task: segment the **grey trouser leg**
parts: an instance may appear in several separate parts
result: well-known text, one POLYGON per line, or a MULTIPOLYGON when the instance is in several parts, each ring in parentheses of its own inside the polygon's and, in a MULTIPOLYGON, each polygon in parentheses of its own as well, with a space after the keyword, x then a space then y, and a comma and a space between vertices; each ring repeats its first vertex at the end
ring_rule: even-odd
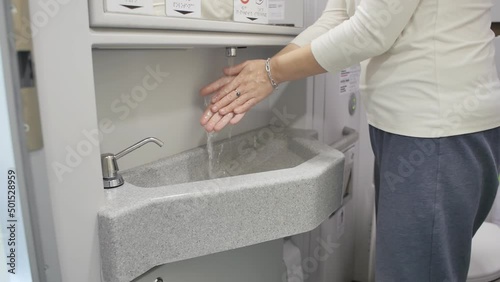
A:
POLYGON ((377 210, 376 261, 375 274, 377 282, 465 282, 469 267, 472 237, 485 219, 492 206, 499 185, 498 176, 500 169, 500 128, 477 133, 436 139, 414 138, 391 134, 372 127, 370 131, 372 144, 376 159, 376 204, 377 210))

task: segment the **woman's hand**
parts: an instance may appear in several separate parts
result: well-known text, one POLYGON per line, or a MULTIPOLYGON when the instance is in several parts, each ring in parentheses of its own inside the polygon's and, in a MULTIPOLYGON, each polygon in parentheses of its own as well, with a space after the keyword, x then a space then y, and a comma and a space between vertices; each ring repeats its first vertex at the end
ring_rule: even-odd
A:
MULTIPOLYGON (((266 60, 250 60, 234 67, 224 69, 225 76, 205 87, 201 91, 201 95, 206 96, 213 93, 215 94, 211 99, 212 104, 208 107, 200 121, 207 131, 220 130, 229 123, 234 124, 240 121, 244 114, 254 106, 271 94, 274 90, 266 70, 266 60)), ((314 57, 310 45, 299 48, 298 46, 288 45, 278 56, 274 56, 270 63, 271 73, 273 80, 277 83, 301 79, 309 76, 327 72, 319 64, 314 57)))
POLYGON ((213 131, 217 132, 221 130, 229 124, 235 124, 239 122, 243 118, 245 114, 238 114, 230 113, 222 117, 219 113, 213 113, 211 109, 212 104, 208 106, 203 115, 200 121, 203 126, 207 132, 213 132, 213 131))
POLYGON ((265 68, 266 60, 254 60, 247 61, 239 65, 225 69, 224 72, 226 76, 205 87, 201 91, 201 95, 204 96, 214 93, 211 101, 213 104, 210 108, 214 114, 218 112, 222 117, 233 112, 237 115, 245 113, 258 103, 271 94, 274 90, 271 84, 265 68))
POLYGON ((200 122, 208 132, 216 131, 217 132, 223 129, 226 125, 238 123, 244 116, 246 112, 273 92, 273 88, 267 75, 265 68, 265 60, 256 60, 252 61, 247 61, 234 67, 227 68, 223 71, 226 76, 201 89, 201 95, 204 96, 215 93, 211 100, 211 105, 208 106, 203 115, 200 122))

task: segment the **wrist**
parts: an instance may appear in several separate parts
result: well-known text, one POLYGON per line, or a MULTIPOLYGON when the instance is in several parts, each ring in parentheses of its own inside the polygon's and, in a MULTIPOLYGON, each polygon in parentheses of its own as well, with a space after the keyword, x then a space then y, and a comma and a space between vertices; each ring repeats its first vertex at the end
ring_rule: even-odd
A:
POLYGON ((275 63, 274 65, 275 57, 274 59, 268 58, 266 61, 265 65, 265 69, 270 83, 273 88, 276 89, 278 88, 279 82, 276 80, 275 75, 276 71, 275 70, 275 63))
POLYGON ((279 63, 280 59, 276 57, 274 58, 272 58, 270 62, 270 66, 272 70, 272 74, 275 81, 278 85, 284 82, 285 82, 282 78, 279 63))

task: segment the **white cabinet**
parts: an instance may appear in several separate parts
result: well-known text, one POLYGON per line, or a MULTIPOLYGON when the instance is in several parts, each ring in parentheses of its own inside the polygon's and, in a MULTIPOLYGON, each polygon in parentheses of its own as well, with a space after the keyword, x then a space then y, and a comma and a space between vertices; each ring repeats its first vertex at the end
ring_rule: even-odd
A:
POLYGON ((90 24, 92 28, 121 28, 205 31, 290 35, 295 35, 301 32, 304 22, 304 0, 249 0, 221 0, 215 1, 209 0, 89 0, 90 16, 90 24), (258 3, 264 3, 267 24, 234 22, 234 3, 241 3, 249 5, 254 1, 258 3), (180 4, 174 7, 173 2, 180 4))
MULTIPOLYGON (((236 46, 240 47, 261 46, 285 46, 298 34, 303 30, 304 20, 304 12, 310 3, 303 0, 267 0, 269 19, 267 24, 248 23, 234 21, 234 4, 228 0, 175 0, 179 2, 194 2, 201 3, 201 17, 184 17, 168 15, 167 9, 173 0, 133 0, 88 0, 92 49, 172 49, 183 49, 197 47, 219 47, 236 46)), ((188 6, 182 11, 195 10, 197 11, 186 15, 198 14, 200 7, 188 6)), ((259 2, 263 0, 229 0, 243 2, 254 1, 259 2)), ((169 9, 177 9, 185 6, 177 6, 169 9)))

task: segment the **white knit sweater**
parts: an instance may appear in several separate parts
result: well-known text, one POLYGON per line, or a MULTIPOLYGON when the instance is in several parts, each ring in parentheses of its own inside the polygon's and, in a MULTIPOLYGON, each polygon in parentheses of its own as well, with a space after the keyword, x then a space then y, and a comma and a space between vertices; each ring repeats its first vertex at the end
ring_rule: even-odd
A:
POLYGON ((320 19, 292 42, 300 46, 311 43, 313 54, 320 65, 330 72, 336 72, 362 61, 361 89, 369 123, 377 128, 391 133, 415 137, 444 137, 482 131, 500 126, 500 85, 494 61, 493 33, 490 29, 492 0, 362 0, 355 10, 354 0, 329 0, 325 11, 320 19))

